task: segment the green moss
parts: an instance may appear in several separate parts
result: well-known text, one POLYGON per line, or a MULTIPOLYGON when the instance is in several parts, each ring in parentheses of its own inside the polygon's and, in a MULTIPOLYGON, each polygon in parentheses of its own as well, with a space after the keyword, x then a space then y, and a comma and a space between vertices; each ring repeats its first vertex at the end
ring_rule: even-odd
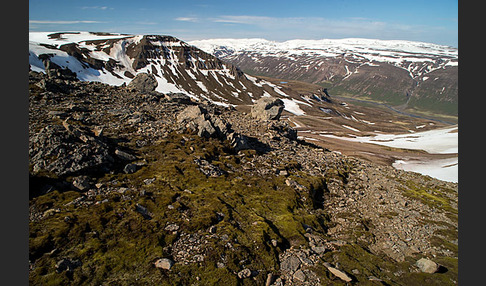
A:
MULTIPOLYGON (((33 284, 57 283, 62 275, 69 283, 129 285, 157 284, 166 285, 187 285, 197 282, 196 277, 204 284, 233 285, 255 283, 253 279, 239 280, 234 273, 242 270, 243 265, 251 269, 272 270, 278 269, 278 254, 292 246, 306 245, 304 225, 311 226, 315 231, 323 233, 329 219, 323 211, 318 208, 322 194, 325 190, 325 179, 308 175, 300 171, 300 165, 295 162, 282 162, 284 168, 292 173, 290 178, 303 187, 295 188, 287 185, 284 177, 275 175, 263 176, 243 168, 240 156, 233 153, 227 142, 174 133, 159 143, 141 148, 140 152, 148 164, 133 174, 108 174, 97 181, 116 187, 126 187, 131 189, 122 195, 115 193, 100 194, 95 200, 105 202, 87 207, 65 206, 81 194, 70 192, 64 193, 54 192, 34 198, 30 203, 44 210, 59 208, 59 212, 45 218, 31 226, 29 251, 38 271, 33 271, 30 278, 33 284), (210 226, 217 225, 217 237, 209 241, 205 254, 206 260, 201 264, 175 265, 173 271, 165 272, 154 268, 153 263, 157 258, 170 256, 170 248, 179 235, 163 230, 168 223, 176 223, 180 228, 178 233, 207 233, 210 226), (69 277, 55 272, 55 264, 59 257, 74 257, 83 263, 69 277), (208 177, 200 171, 195 159, 204 159, 228 173, 218 177, 208 177), (136 211, 136 204, 144 206, 151 215, 151 219, 146 219, 136 211), (225 256, 225 268, 217 268, 215 264, 225 256), (233 247, 230 252, 225 246, 229 241, 233 247), (145 184, 144 180, 156 178, 151 184, 145 184), (52 256, 47 253, 57 248, 56 254, 52 256), (319 210, 310 215, 309 208, 319 210), (144 190, 146 195, 140 197, 140 190, 144 190), (227 235, 227 241, 217 238, 227 235), (276 248, 270 241, 277 240, 276 248)), ((251 150, 245 150, 244 156, 247 160, 259 155, 251 150)), ((255 278, 259 284, 264 284, 267 275, 261 274, 255 278)))
POLYGON ((449 192, 453 192, 453 190, 449 190, 444 188, 436 187, 419 186, 416 182, 412 181, 404 181, 403 184, 408 187, 403 189, 403 194, 411 198, 416 199, 420 201, 424 204, 428 205, 432 207, 447 211, 449 213, 457 216, 458 212, 457 209, 452 207, 451 202, 447 194, 449 192))
MULTIPOLYGON (((373 276, 383 280, 382 284, 389 285, 454 285, 457 278, 457 258, 437 257, 433 259, 445 268, 439 273, 430 274, 413 271, 414 265, 417 259, 410 257, 402 262, 396 262, 387 257, 382 257, 371 253, 365 248, 356 244, 348 244, 343 246, 337 251, 329 252, 325 254, 324 260, 333 264, 339 263, 339 269, 351 276, 357 285, 377 285, 376 282, 370 281, 368 277, 373 276), (353 270, 358 273, 353 275, 353 270)), ((314 270, 321 278, 321 282, 325 285, 347 285, 326 270, 325 266, 317 265, 314 270)))
MULTIPOLYGON (((449 250, 450 252, 455 254, 456 258, 458 254, 458 245, 453 243, 448 240, 444 239, 443 237, 437 236, 433 236, 432 238, 431 236, 430 242, 432 246, 438 247, 449 250)), ((456 240, 457 238, 457 231, 456 233, 456 240)))

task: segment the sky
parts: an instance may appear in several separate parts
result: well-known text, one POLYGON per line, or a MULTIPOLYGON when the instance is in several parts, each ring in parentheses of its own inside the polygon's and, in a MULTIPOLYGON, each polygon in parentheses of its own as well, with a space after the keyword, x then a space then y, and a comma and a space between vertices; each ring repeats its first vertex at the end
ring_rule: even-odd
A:
POLYGON ((367 38, 389 40, 405 40, 425 42, 458 47, 458 0, 366 0, 291 0, 247 0, 243 1, 225 0, 159 0, 131 0, 103 1, 85 0, 81 1, 65 0, 29 0, 29 31, 82 31, 136 34, 149 34, 170 35, 186 41, 216 38, 262 38, 275 41, 284 41, 294 39, 316 39, 367 38))

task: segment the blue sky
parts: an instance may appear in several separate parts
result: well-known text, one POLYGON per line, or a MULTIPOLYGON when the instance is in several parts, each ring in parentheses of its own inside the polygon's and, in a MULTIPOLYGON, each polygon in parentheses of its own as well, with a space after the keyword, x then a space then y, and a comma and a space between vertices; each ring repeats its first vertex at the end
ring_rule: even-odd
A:
POLYGON ((156 34, 171 35, 186 41, 213 38, 264 38, 270 40, 281 41, 295 39, 350 38, 348 37, 421 41, 458 47, 458 1, 442 0, 404 0, 400 1, 370 0, 366 1, 348 0, 278 0, 247 0, 243 1, 223 0, 175 0, 169 1, 139 0, 98 1, 88 0, 81 1, 65 0, 29 0, 29 31, 89 31, 137 34, 156 34))

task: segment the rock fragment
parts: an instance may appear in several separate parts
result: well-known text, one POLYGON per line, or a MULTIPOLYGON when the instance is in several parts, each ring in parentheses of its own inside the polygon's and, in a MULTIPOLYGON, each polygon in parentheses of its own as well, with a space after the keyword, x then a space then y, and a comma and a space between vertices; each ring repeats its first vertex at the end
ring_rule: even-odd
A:
POLYGON ((252 271, 250 269, 246 268, 244 269, 237 274, 240 279, 244 279, 249 278, 252 276, 252 271))
POLYGON ((283 260, 280 266, 281 269, 285 271, 295 271, 300 267, 301 263, 300 259, 296 256, 290 256, 283 260))
POLYGON ((330 264, 326 262, 323 263, 329 271, 337 277, 346 282, 351 282, 352 280, 352 278, 350 277, 344 272, 334 267, 330 264))
POLYGON ((137 158, 133 155, 126 152, 122 151, 118 149, 115 150, 115 155, 122 160, 128 161, 132 161, 136 159, 137 158))
POLYGON ((82 263, 78 260, 73 260, 65 258, 64 258, 57 262, 56 266, 56 272, 59 273, 63 272, 64 271, 70 272, 74 271, 74 269, 82 265, 82 263))
POLYGON ((299 270, 294 273, 293 278, 301 282, 305 282, 306 281, 306 277, 305 273, 301 270, 299 270))
POLYGON ((125 166, 123 170, 126 174, 130 174, 135 173, 138 169, 138 165, 130 163, 125 166))

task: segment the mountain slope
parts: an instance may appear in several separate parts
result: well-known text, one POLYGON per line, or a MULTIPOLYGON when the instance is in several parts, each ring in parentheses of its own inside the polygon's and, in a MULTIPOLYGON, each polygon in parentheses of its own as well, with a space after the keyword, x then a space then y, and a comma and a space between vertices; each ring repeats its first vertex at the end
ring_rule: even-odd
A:
POLYGON ((145 94, 129 88, 65 78, 51 78, 46 74, 29 72, 29 283, 35 285, 376 285, 456 285, 458 274, 458 245, 457 184, 450 183, 353 158, 297 139, 295 131, 286 120, 261 120, 232 108, 215 105, 209 102, 175 101, 168 94, 153 93, 145 94), (208 138, 197 131, 209 126, 217 127, 221 131, 208 138), (423 259, 437 268, 425 274, 418 264, 423 259), (46 90, 46 82, 58 84, 61 91, 46 90))
POLYGON ((262 96, 267 95, 279 96, 280 91, 276 86, 267 84, 252 77, 248 77, 236 67, 171 36, 145 35, 131 35, 79 32, 73 33, 46 33, 30 32, 29 37, 29 59, 30 69, 34 71, 43 72, 50 68, 67 69, 75 73, 77 78, 84 81, 94 81, 106 83, 117 86, 128 83, 139 73, 151 73, 156 77, 158 84, 156 91, 165 93, 170 92, 177 93, 181 92, 197 100, 204 99, 223 105, 251 104, 255 100, 262 96))
POLYGON ((332 93, 337 94, 363 97, 399 106, 452 115, 457 115, 458 91, 458 49, 427 43, 404 41, 387 41, 366 39, 316 40, 295 40, 283 42, 274 42, 261 39, 212 39, 190 42, 190 43, 226 61, 236 65, 243 70, 253 74, 316 83, 329 88, 332 93))

